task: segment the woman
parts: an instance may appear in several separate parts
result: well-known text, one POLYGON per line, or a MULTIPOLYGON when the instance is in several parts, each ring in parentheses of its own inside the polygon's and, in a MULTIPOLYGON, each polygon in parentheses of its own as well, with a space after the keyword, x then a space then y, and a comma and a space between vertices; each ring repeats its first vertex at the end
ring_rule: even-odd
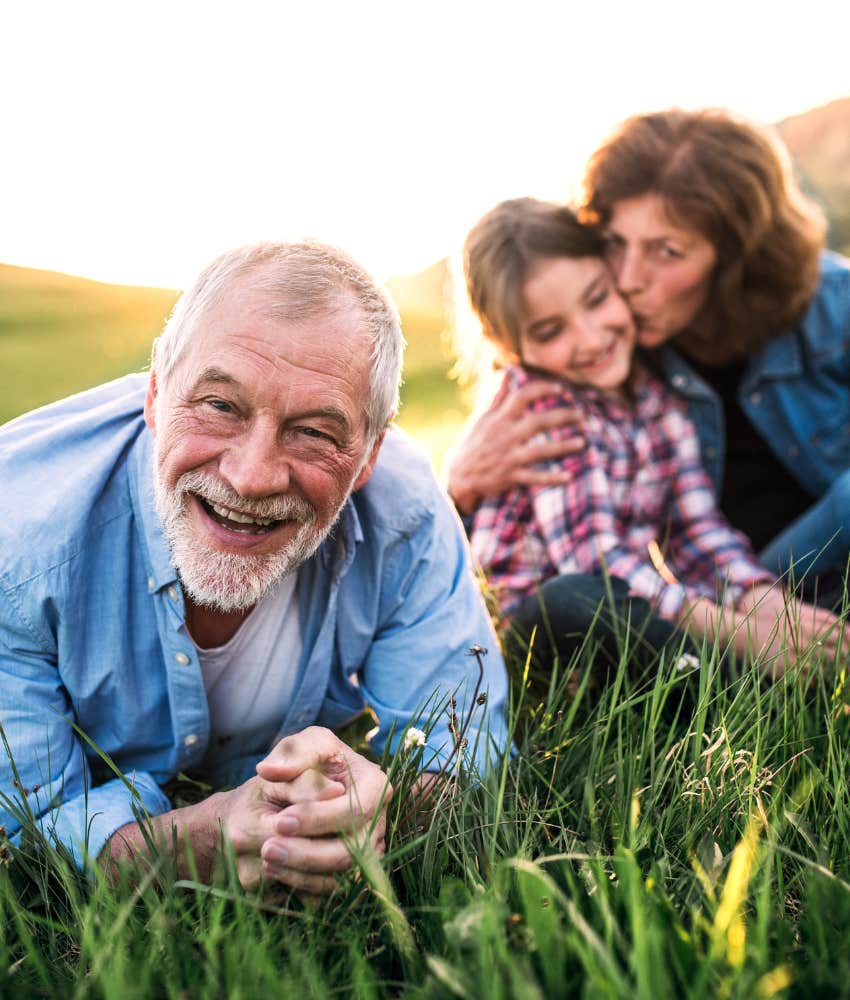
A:
MULTIPOLYGON (((721 508, 732 524, 750 536, 764 563, 774 572, 813 581, 846 567, 850 521, 850 262, 823 250, 824 226, 819 212, 802 197, 791 176, 785 152, 759 130, 721 111, 671 111, 632 117, 592 156, 586 172, 583 217, 605 235, 608 261, 637 322, 638 341, 650 366, 685 403, 699 437, 702 462, 713 479, 721 508)), ((534 412, 528 406, 552 389, 538 383, 495 403, 473 427, 450 463, 449 490, 462 514, 471 514, 483 498, 504 492, 513 485, 563 482, 565 473, 537 467, 540 460, 582 448, 581 430, 566 442, 536 437, 559 420, 554 411, 534 412)), ((576 415, 564 409, 559 423, 575 422, 576 415)))

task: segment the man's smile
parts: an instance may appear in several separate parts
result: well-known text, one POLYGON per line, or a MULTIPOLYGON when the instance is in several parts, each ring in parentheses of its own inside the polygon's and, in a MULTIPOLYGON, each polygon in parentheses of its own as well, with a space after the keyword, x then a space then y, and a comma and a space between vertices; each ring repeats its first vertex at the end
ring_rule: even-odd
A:
POLYGON ((284 523, 282 519, 262 518, 241 512, 207 500, 198 494, 193 494, 209 517, 230 530, 258 534, 267 534, 284 523))

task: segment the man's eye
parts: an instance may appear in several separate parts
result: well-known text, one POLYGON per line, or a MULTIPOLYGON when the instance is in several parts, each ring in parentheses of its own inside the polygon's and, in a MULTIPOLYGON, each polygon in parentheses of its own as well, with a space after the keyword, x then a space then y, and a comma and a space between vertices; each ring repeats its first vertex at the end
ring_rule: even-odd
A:
POLYGON ((331 441, 331 436, 313 427, 301 427, 299 430, 302 435, 315 439, 331 441))
POLYGON ((208 401, 209 405, 217 411, 223 413, 230 413, 234 412, 231 404, 219 399, 213 399, 208 401))

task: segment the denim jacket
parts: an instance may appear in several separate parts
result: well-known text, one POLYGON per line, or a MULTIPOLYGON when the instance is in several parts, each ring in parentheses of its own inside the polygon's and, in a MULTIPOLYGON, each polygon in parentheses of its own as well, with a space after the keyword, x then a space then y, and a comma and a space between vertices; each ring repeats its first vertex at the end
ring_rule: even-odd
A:
MULTIPOLYGON (((0 745, 0 822, 15 839, 20 828, 13 803, 23 797, 48 836, 67 847, 81 866, 86 852, 95 858, 113 832, 134 819, 134 801, 153 815, 171 808, 161 786, 177 773, 200 765, 210 739, 209 713, 196 648, 187 630, 182 590, 154 510, 152 440, 141 416, 147 378, 130 376, 23 416, 0 429, 0 726, 17 765, 17 779, 0 745), (76 723, 123 775, 119 779, 73 728, 76 723)), ((371 480, 345 504, 336 528, 299 572, 299 603, 303 645, 293 698, 280 708, 277 738, 315 723, 336 729, 369 705, 377 717, 375 751, 395 750, 406 725, 420 716, 434 718, 421 766, 437 770, 454 747, 443 702, 456 692, 460 718, 475 710, 467 738, 482 770, 506 747, 506 673, 472 571, 463 533, 425 458, 404 434, 389 432, 371 480), (485 708, 468 704, 478 673, 467 649, 474 643, 489 647, 483 689, 490 694, 485 708)), ((244 744, 236 737, 215 780, 233 785, 248 778, 267 748, 244 744)))
MULTIPOLYGON (((758 354, 753 356, 738 388, 738 399, 746 415, 780 461, 807 489, 821 497, 841 473, 850 468, 850 260, 830 252, 822 253, 821 282, 799 326, 768 342, 758 354)), ((720 495, 724 473, 725 435, 722 401, 673 348, 666 346, 659 351, 660 369, 670 388, 684 399, 700 440, 701 458, 720 495)))

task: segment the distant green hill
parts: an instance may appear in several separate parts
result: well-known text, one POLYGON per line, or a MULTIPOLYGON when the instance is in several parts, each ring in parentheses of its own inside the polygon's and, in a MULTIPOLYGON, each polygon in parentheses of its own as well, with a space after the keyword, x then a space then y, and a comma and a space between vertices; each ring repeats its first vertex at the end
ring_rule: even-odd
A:
POLYGON ((0 423, 32 408, 131 371, 142 369, 149 361, 150 346, 175 302, 177 292, 162 289, 112 285, 47 271, 0 265, 0 423))

